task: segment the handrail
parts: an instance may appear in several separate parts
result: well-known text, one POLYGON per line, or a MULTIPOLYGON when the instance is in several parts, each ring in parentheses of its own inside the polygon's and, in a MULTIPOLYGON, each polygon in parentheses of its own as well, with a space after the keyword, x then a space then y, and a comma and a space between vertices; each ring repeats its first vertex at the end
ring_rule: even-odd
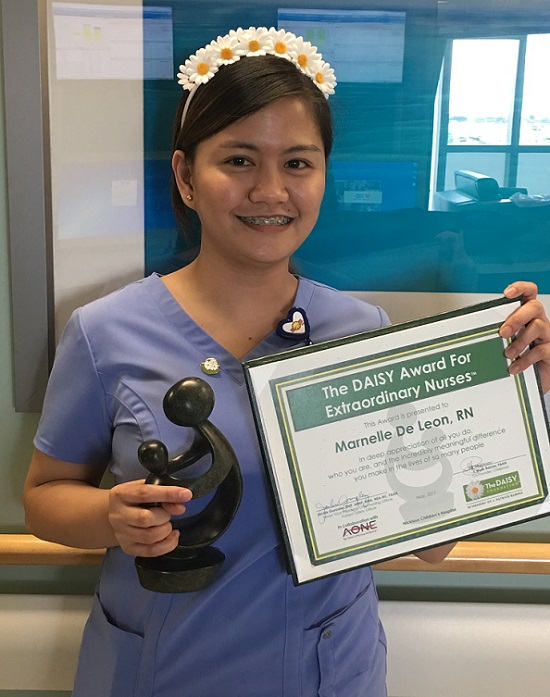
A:
MULTIPOLYGON (((438 564, 429 564, 412 555, 402 557, 374 565, 375 570, 439 572, 530 574, 550 574, 550 543, 489 542, 473 541, 463 541, 458 543, 446 559, 438 564)), ((96 566, 101 564, 105 550, 76 549, 55 543, 43 541, 29 534, 0 534, 0 565, 44 565, 67 566, 96 566)))
POLYGON ((104 549, 82 549, 69 547, 59 544, 42 540, 30 534, 0 534, 0 565, 24 565, 95 566, 101 564, 105 551, 104 549))

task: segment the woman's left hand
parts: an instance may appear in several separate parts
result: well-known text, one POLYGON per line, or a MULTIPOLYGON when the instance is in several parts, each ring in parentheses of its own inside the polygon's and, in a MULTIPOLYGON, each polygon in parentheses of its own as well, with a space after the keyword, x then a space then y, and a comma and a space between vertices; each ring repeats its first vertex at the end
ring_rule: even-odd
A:
POLYGON ((541 302, 536 299, 538 290, 536 284, 529 282, 520 281, 511 283, 502 293, 508 298, 516 298, 523 294, 522 305, 511 314, 500 327, 500 335, 504 338, 509 338, 516 334, 517 336, 505 351, 505 355, 514 362, 509 367, 510 373, 515 374, 520 373, 531 365, 537 363, 543 392, 550 390, 550 323, 546 315, 545 309, 541 302))

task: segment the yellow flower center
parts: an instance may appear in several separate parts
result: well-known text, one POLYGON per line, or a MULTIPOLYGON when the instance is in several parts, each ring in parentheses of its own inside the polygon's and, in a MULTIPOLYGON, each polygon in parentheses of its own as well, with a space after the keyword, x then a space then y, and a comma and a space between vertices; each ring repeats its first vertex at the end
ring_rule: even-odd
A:
POLYGON ((197 64, 197 73, 200 75, 205 75, 207 74, 209 70, 209 66, 207 63, 201 62, 197 64))
POLYGON ((260 43, 256 40, 251 40, 249 43, 249 49, 251 52, 255 52, 259 50, 260 48, 260 43))
POLYGON ((323 73, 319 72, 315 74, 315 80, 320 84, 324 83, 324 77, 323 73))
POLYGON ((274 46, 276 53, 280 54, 284 54, 286 52, 287 48, 286 44, 284 42, 280 41, 279 41, 274 46))
POLYGON ((308 58, 306 54, 299 54, 297 58, 298 64, 303 68, 307 66, 308 62, 308 58))
POLYGON ((230 47, 225 47, 221 49, 220 54, 222 59, 224 60, 228 60, 232 58, 233 56, 233 52, 230 47))

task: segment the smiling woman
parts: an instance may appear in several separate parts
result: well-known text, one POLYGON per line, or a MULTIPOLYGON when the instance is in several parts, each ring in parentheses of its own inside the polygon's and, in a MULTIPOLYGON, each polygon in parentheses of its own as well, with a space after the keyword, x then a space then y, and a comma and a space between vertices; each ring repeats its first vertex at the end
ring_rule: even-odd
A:
MULTIPOLYGON (((314 228, 323 194, 326 165, 332 147, 332 125, 327 98, 335 86, 333 72, 310 43, 287 32, 264 28, 233 31, 196 52, 179 70, 184 92, 174 124, 173 202, 183 225, 190 208, 201 218, 202 240, 198 257, 187 266, 164 277, 154 274, 75 311, 57 350, 25 489, 28 528, 37 536, 74 547, 107 548, 97 594, 83 640, 73 697, 181 697, 242 697, 317 697, 385 697, 386 639, 379 619, 372 570, 366 566, 295 587, 285 567, 279 533, 243 373, 242 361, 387 325, 385 312, 326 286, 291 274, 289 257, 314 228), (187 593, 157 593, 140 586, 133 559, 163 556, 191 543, 193 527, 207 508, 186 487, 146 485, 137 452, 144 441, 159 440, 176 465, 197 463, 205 445, 183 421, 168 421, 162 398, 178 380, 201 373, 216 397, 209 419, 233 449, 242 470, 243 494, 239 509, 217 543, 227 558, 218 576, 209 586, 187 593), (109 492, 99 486, 106 467, 116 483, 109 492)), ((507 291, 515 297, 523 292, 527 301, 504 325, 508 335, 527 325, 509 348, 520 370, 537 359, 548 359, 549 328, 531 283, 516 284, 507 291), (527 344, 538 344, 530 353, 522 351, 527 344)), ((423 551, 432 562, 443 558, 449 548, 423 551)), ((540 372, 547 386, 550 369, 540 372)))

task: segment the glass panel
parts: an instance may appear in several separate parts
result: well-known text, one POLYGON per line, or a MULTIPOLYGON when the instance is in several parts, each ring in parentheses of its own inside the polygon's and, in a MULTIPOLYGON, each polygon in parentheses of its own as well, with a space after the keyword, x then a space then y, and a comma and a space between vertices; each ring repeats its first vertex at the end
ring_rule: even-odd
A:
MULTIPOLYGON (((255 4, 254 11, 236 10, 220 0, 210 0, 207 14, 198 0, 156 0, 152 7, 133 9, 133 0, 79 3, 94 17, 93 28, 83 27, 81 45, 93 47, 82 51, 73 30, 81 25, 70 13, 77 3, 49 2, 58 12, 50 18, 50 86, 54 196, 56 297, 61 303, 60 324, 74 302, 84 301, 80 290, 90 276, 98 295, 136 276, 155 271, 164 273, 189 262, 197 247, 179 235, 170 204, 171 160, 171 123, 182 89, 171 76, 185 57, 229 27, 283 23, 286 16, 273 0, 255 4), (97 19, 116 6, 115 24, 143 14, 143 41, 127 45, 129 74, 112 73, 119 64, 95 62, 104 34, 97 19), (63 284, 56 274, 75 267, 75 253, 81 249, 86 255, 86 269, 63 284), (78 65, 87 69, 86 75, 74 75, 78 65), (143 80, 135 79, 142 62, 143 80)), ((449 201, 428 211, 434 100, 445 48, 434 13, 429 24, 419 2, 404 13, 384 13, 386 48, 399 57, 399 80, 378 74, 345 72, 330 103, 336 118, 336 141, 328 171, 326 193, 316 229, 295 254, 296 271, 347 291, 396 292, 498 292, 515 276, 529 277, 530 264, 548 253, 542 234, 523 254, 520 267, 514 266, 512 243, 532 221, 525 211, 494 201, 449 201)), ((450 134, 457 138, 461 127, 468 142, 498 144, 509 142, 519 41, 510 39, 460 39, 454 40, 450 104, 450 134)), ((370 34, 364 18, 380 19, 382 15, 351 11, 338 1, 330 14, 316 12, 311 30, 318 31, 318 17, 325 18, 323 45, 332 47, 336 63, 349 57, 350 46, 341 42, 340 20, 370 34)), ((446 190, 454 189, 454 169, 468 169, 488 175, 504 186, 506 154, 475 151, 448 154, 446 190)), ((548 269, 537 268, 541 289, 550 288, 550 264, 548 269)), ((139 30, 132 24, 113 37, 132 37, 139 30)), ((301 18, 317 7, 315 0, 303 2, 301 18)))
POLYGON ((520 145, 545 145, 550 146, 550 92, 547 87, 548 83, 548 66, 550 62, 550 34, 528 35, 526 53, 523 98, 523 103, 520 133, 520 145))
POLYGON ((453 40, 449 109, 448 145, 506 145, 510 143, 519 44, 518 40, 475 39, 475 40, 453 40))
POLYGON ((455 152, 451 153, 447 153, 446 164, 445 190, 455 189, 454 171, 460 169, 474 171, 494 178, 502 186, 504 181, 505 171, 506 155, 502 153, 470 152, 455 152))
POLYGON ((517 178, 518 186, 527 188, 529 195, 550 196, 550 182, 548 174, 550 170, 550 152, 548 153, 525 153, 519 155, 518 164, 518 176, 517 178))

